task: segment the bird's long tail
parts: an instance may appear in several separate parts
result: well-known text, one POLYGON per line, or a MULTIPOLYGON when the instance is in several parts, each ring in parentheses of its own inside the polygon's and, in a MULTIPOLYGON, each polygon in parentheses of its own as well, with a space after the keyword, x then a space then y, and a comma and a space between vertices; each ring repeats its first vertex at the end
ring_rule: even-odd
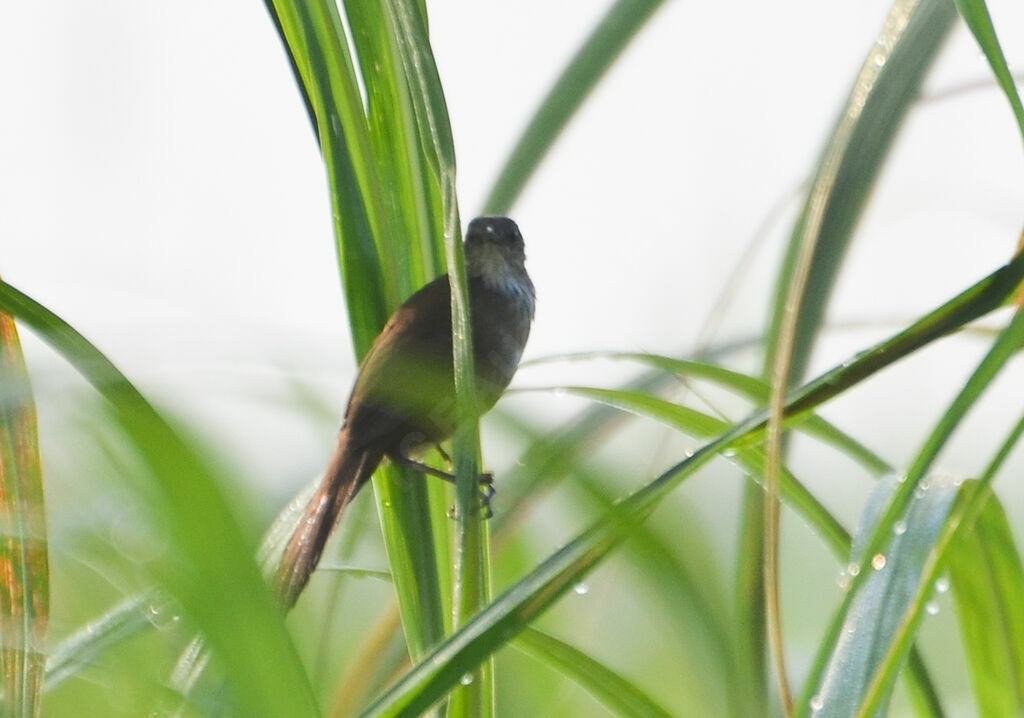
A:
POLYGON ((301 520, 285 548, 276 576, 277 589, 283 605, 287 608, 293 606, 316 566, 327 542, 344 509, 372 475, 382 458, 382 451, 370 448, 352 449, 343 430, 320 486, 308 504, 301 520))

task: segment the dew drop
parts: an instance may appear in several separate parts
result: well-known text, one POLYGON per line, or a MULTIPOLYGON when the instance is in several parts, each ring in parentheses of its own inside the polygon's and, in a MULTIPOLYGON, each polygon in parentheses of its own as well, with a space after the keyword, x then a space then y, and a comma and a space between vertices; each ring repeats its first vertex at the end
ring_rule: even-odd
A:
POLYGON ((735 458, 736 454, 736 451, 732 449, 727 449, 722 452, 723 457, 730 459, 735 458))
POLYGON ((579 583, 573 588, 574 592, 578 595, 586 595, 589 591, 589 586, 585 583, 579 583))
POLYGON ((935 583, 935 589, 937 593, 941 594, 945 593, 949 590, 950 586, 950 582, 948 578, 944 576, 937 579, 935 583))
POLYGON ((884 554, 879 553, 874 556, 871 563, 873 569, 877 571, 882 569, 886 566, 887 560, 884 554))
POLYGON ((860 566, 856 563, 850 563, 847 567, 846 572, 852 577, 856 577, 860 571, 860 566))
POLYGON ((907 475, 905 474, 900 474, 896 476, 896 481, 901 484, 904 483, 907 479, 907 475))
POLYGON ((689 458, 693 456, 695 451, 691 448, 689 448, 684 451, 686 457, 689 458))
POLYGON ((468 686, 472 683, 474 679, 472 673, 465 673, 460 679, 460 684, 464 686, 468 686))
POLYGON ((905 520, 900 520, 895 523, 893 527, 893 531, 895 535, 900 536, 906 532, 907 528, 907 524, 905 520))
POLYGON ((927 491, 926 487, 920 485, 915 489, 914 494, 915 498, 921 499, 925 496, 927 491))
POLYGON ((824 699, 820 695, 816 695, 811 698, 809 705, 813 711, 820 711, 824 706, 824 699))
POLYGON ((840 572, 837 582, 838 586, 844 592, 848 590, 850 586, 851 580, 849 576, 845 570, 840 572))
POLYGON ((388 509, 392 508, 392 504, 390 500, 384 500, 382 503, 383 508, 388 509))
POLYGON ((939 603, 933 600, 928 602, 925 606, 925 610, 928 615, 934 616, 938 614, 940 610, 939 603))

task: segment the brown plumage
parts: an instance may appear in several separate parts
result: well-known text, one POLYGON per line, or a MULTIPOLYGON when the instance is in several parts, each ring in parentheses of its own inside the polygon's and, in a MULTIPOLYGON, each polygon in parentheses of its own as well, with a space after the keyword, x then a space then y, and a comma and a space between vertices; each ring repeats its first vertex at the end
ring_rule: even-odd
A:
MULTIPOLYGON (((457 417, 453 372, 453 352, 449 277, 444 274, 413 294, 392 316, 363 360, 346 412, 344 424, 321 483, 285 549, 277 574, 278 591, 285 606, 290 607, 304 588, 343 509, 369 479, 385 455, 399 462, 420 445, 444 440, 455 432, 457 417)), ((506 217, 480 217, 469 223, 465 247, 478 405, 480 414, 492 407, 512 379, 528 336, 534 310, 534 288, 525 270, 523 240, 515 223, 506 217)))

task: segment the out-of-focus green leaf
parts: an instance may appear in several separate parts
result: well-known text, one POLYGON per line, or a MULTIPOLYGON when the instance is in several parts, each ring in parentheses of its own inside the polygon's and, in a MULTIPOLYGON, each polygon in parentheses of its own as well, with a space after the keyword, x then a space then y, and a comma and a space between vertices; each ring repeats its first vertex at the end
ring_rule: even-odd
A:
POLYGON ((14 319, 0 310, 0 636, 3 642, 0 658, 4 689, 4 714, 17 718, 33 718, 40 714, 42 682, 45 668, 45 644, 49 614, 49 585, 47 537, 35 404, 14 319))
MULTIPOLYGON (((926 490, 922 490, 901 519, 892 541, 883 553, 865 556, 864 552, 878 523, 896 492, 900 480, 893 476, 883 480, 870 497, 854 540, 851 567, 867 563, 869 574, 846 610, 839 636, 817 690, 800 712, 818 718, 847 717, 855 714, 866 690, 917 592, 925 564, 942 532, 959 489, 959 483, 950 478, 932 477, 926 490)), ((886 702, 896 677, 894 672, 887 681, 881 703, 886 702)), ((884 707, 876 715, 884 715, 884 707)))
POLYGON ((53 690, 67 679, 77 675, 107 649, 135 636, 154 629, 154 614, 166 611, 166 601, 153 592, 129 597, 95 620, 91 621, 62 641, 52 652, 47 660, 45 686, 48 691, 53 690))
MULTIPOLYGON (((761 379, 705 362, 649 354, 608 352, 586 354, 590 358, 600 358, 616 360, 632 360, 685 378, 705 379, 748 399, 760 406, 767 404, 771 387, 761 379)), ((816 437, 852 458, 874 474, 880 475, 893 470, 889 464, 868 448, 817 415, 809 415, 793 426, 816 437)))
POLYGON ((1024 108, 1013 77, 1008 67, 987 7, 985 0, 955 0, 957 8, 985 55, 1001 88, 1009 101, 1023 139, 1024 139, 1024 108))
MULTIPOLYGON (((693 681, 687 700, 692 709, 711 715, 749 716, 752 705, 736 672, 735 639, 731 631, 729 612, 720 576, 704 558, 712 554, 709 537, 704 536, 699 518, 678 505, 674 506, 675 518, 670 526, 645 524, 634 527, 633 539, 622 547, 626 562, 639 574, 635 592, 654 597, 665 605, 664 638, 679 645, 683 660, 700 667, 701 677, 693 681)), ((619 496, 616 477, 599 465, 592 466, 585 459, 585 447, 600 444, 603 436, 628 414, 608 405, 591 403, 578 418, 555 433, 534 429, 531 423, 499 411, 492 414, 508 432, 524 437, 529 447, 520 462, 499 477, 499 498, 493 523, 497 525, 493 544, 498 550, 513 537, 514 530, 534 502, 540 501, 549 485, 569 474, 575 479, 567 484, 575 493, 569 504, 584 513, 594 509, 608 512, 619 496)), ((649 391, 666 382, 667 375, 661 373, 632 384, 630 391, 649 391)))
MULTIPOLYGON (((956 15, 950 0, 896 0, 882 29, 863 64, 823 150, 777 277, 775 295, 765 340, 764 376, 779 385, 773 406, 778 410, 785 392, 804 375, 842 261, 889 150, 956 15)), ((764 657, 771 652, 782 670, 784 654, 778 640, 768 652, 765 598, 774 597, 777 604, 778 524, 773 491, 766 499, 756 487, 749 486, 744 497, 744 520, 740 530, 737 590, 737 610, 751 675, 767 676, 764 657), (763 578, 770 573, 773 583, 766 586, 763 578)), ((771 466, 781 466, 782 430, 776 436, 774 422, 768 448, 771 466)), ((784 704, 789 701, 786 675, 780 676, 784 704)), ((781 634, 781 620, 776 614, 772 620, 777 634, 781 634)), ((765 701, 769 700, 768 690, 761 686, 765 701)), ((768 477, 770 489, 775 479, 768 477)))
POLYGON ((667 718, 672 715, 660 706, 642 690, 633 683, 582 651, 546 633, 533 629, 526 629, 516 640, 513 645, 525 652, 548 663, 583 687, 618 716, 629 716, 637 718, 667 718))
POLYGON ((488 214, 506 214, 561 132, 605 73, 640 30, 665 0, 618 0, 612 7, 563 71, 540 105, 501 169, 498 177, 485 202, 484 212, 488 214))
POLYGON ((997 499, 991 495, 975 523, 953 545, 949 553, 949 572, 979 712, 984 718, 1017 718, 1024 713, 1024 570, 1005 512, 997 499))
MULTIPOLYGON (((685 406, 681 406, 659 398, 636 392, 570 386, 558 387, 552 390, 589 398, 654 420, 699 438, 709 439, 727 432, 731 425, 727 422, 685 406)), ((818 531, 831 550, 839 555, 845 555, 849 548, 849 536, 840 524, 800 482, 790 471, 784 471, 782 487, 784 497, 805 520, 818 531)), ((759 478, 764 472, 764 452, 759 448, 745 445, 735 447, 729 452, 731 460, 735 461, 745 471, 759 478)))
POLYGON ((200 457, 200 453, 184 440, 109 360, 66 322, 6 283, 0 281, 0 308, 25 323, 64 356, 110 404, 111 412, 149 471, 136 486, 151 515, 165 532, 171 550, 150 569, 208 640, 227 678, 240 712, 249 717, 318 716, 318 707, 278 607, 253 560, 252 550, 223 492, 225 488, 200 457))
MULTIPOLYGON (((799 715, 806 714, 812 692, 821 684, 821 677, 829 656, 842 637, 842 624, 848 614, 862 584, 870 575, 870 560, 877 554, 885 552, 893 537, 897 525, 927 483, 924 478, 928 469, 966 414, 988 387, 1005 364, 1019 349, 1024 340, 1024 312, 1018 312, 1002 332, 955 399, 940 419, 909 467, 905 480, 897 487, 882 516, 875 524, 866 548, 860 552, 861 558, 851 579, 851 588, 830 625, 808 679, 804 704, 798 707, 799 715)), ((867 693, 858 701, 858 716, 871 715, 889 695, 885 687, 890 685, 898 669, 898 656, 890 655, 867 689, 867 693)), ((909 642, 909 629, 900 634, 901 641, 909 642)))
POLYGON ((845 253, 867 201, 902 122, 918 96, 923 80, 957 15, 951 0, 897 0, 858 74, 821 155, 801 213, 792 232, 786 258, 778 276, 770 326, 765 342, 770 351, 765 365, 770 367, 800 248, 809 243, 814 247, 804 295, 800 297, 791 376, 797 379, 803 374, 845 253))

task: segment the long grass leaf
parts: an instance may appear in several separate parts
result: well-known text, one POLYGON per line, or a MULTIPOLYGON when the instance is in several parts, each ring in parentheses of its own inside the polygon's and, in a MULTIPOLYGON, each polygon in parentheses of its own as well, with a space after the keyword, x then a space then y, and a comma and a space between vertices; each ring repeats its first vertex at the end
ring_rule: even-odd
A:
MULTIPOLYGON (((778 689, 786 715, 792 714, 792 700, 785 666, 779 586, 779 516, 777 487, 783 441, 782 414, 784 399, 793 379, 803 375, 843 257, 886 154, 955 15, 948 0, 897 0, 880 34, 863 65, 820 160, 803 209, 795 225, 785 259, 778 278, 774 308, 767 336, 766 372, 772 380, 771 419, 768 424, 766 486, 761 526, 745 526, 741 538, 741 567, 757 574, 761 573, 759 554, 763 552, 765 631, 778 680, 778 689), (755 529, 764 530, 763 549, 758 547, 755 529)), ((745 610, 741 602, 741 620, 748 624, 746 632, 755 639, 750 648, 753 662, 760 662, 760 647, 755 640, 762 634, 760 606, 745 610)), ((746 497, 753 509, 761 500, 753 494, 746 497)), ((757 585, 757 577, 750 577, 739 586, 757 585)))
POLYGON ((1024 712, 1024 611, 1024 570, 1004 509, 994 497, 988 500, 976 522, 950 549, 949 572, 979 714, 991 718, 1015 718, 1024 712))
MULTIPOLYGON (((816 693, 809 701, 809 713, 817 718, 835 718, 853 715, 861 704, 861 699, 894 638, 903 616, 916 596, 928 558, 941 535, 959 489, 959 482, 947 478, 935 477, 900 519, 900 530, 883 552, 866 557, 863 553, 900 483, 894 475, 882 481, 870 497, 855 538, 851 566, 867 562, 869 574, 845 612, 841 631, 816 693)), ((892 673, 884 683, 882 701, 891 692, 896 676, 892 673)))
MULTIPOLYGON (((884 554, 894 535, 894 526, 899 522, 921 490, 926 471, 966 414, 991 383, 1010 357, 1018 350, 1024 340, 1024 313, 1018 313, 1003 331, 960 392, 940 419, 909 467, 905 481, 899 485, 881 518, 875 524, 851 584, 851 588, 830 625, 808 680, 805 698, 809 703, 810 693, 818 689, 828 656, 841 639, 842 625, 863 582, 870 574, 870 560, 877 554, 884 554)), ((877 674, 865 698, 858 715, 869 715, 886 696, 885 686, 890 685, 891 674, 877 674)), ((886 671, 893 672, 897 669, 898 656, 894 653, 886 660, 886 671)), ((903 632, 909 641, 909 629, 903 632)), ((799 708, 806 713, 807 706, 803 705, 799 708)))
POLYGON ((152 569, 213 647, 218 663, 222 666, 240 711, 249 716, 287 717, 319 715, 316 703, 278 607, 255 564, 249 546, 219 482, 200 456, 105 356, 62 319, 6 283, 0 281, 0 309, 20 319, 67 359, 109 403, 115 418, 150 471, 144 493, 159 496, 158 504, 149 507, 168 530, 168 539, 174 547, 174 555, 152 569))
MULTIPOLYGON (((685 379, 704 379, 762 406, 767 404, 770 392, 769 384, 761 379, 705 362, 651 354, 633 353, 603 352, 588 354, 587 358, 599 358, 615 360, 630 360, 668 372, 685 379)), ((881 475, 892 470, 891 466, 874 452, 832 424, 816 415, 810 415, 793 426, 830 445, 847 455, 875 475, 881 475)))
POLYGON ((0 566, 0 636, 4 642, 0 654, 0 669, 3 675, 5 714, 17 718, 33 718, 40 714, 42 682, 45 668, 45 648, 50 602, 47 537, 42 474, 35 404, 16 326, 13 317, 0 311, 0 566))
POLYGON ((617 716, 626 716, 636 718, 668 718, 672 715, 658 704, 634 683, 582 651, 553 636, 535 629, 527 629, 512 643, 515 647, 551 665, 583 687, 617 716))
POLYGON ((535 113, 501 169, 499 175, 484 204, 484 212, 490 214, 503 214, 507 213, 538 166, 564 128, 605 73, 658 8, 663 4, 663 0, 618 0, 611 8, 562 72, 535 113))
POLYGON ((985 0, 955 0, 957 8, 985 55, 1000 87, 1008 99, 1023 140, 1024 138, 1024 108, 1013 77, 1008 66, 993 25, 985 0))
POLYGON ((68 679, 77 675, 110 648, 128 639, 152 630, 154 626, 154 612, 161 613, 167 611, 166 598, 160 598, 156 592, 130 596, 94 620, 88 622, 57 645, 47 659, 45 684, 47 691, 52 691, 68 679))

